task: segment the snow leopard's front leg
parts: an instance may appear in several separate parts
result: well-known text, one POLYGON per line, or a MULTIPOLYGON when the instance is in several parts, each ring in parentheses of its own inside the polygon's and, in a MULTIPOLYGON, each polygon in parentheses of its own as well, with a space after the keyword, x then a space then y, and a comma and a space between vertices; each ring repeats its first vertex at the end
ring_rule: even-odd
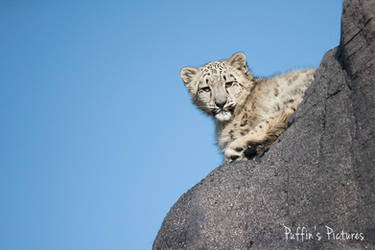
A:
POLYGON ((224 151, 225 161, 226 162, 238 161, 251 159, 258 154, 264 149, 264 145, 267 140, 265 133, 260 133, 259 131, 255 132, 256 131, 252 131, 246 135, 239 138, 228 144, 224 151))
POLYGON ((290 116, 293 112, 292 110, 286 110, 273 117, 266 119, 261 122, 245 135, 236 139, 232 142, 228 144, 224 151, 225 161, 228 162, 250 159, 261 153, 265 150, 269 148, 272 143, 286 130, 287 126, 287 121, 290 116))

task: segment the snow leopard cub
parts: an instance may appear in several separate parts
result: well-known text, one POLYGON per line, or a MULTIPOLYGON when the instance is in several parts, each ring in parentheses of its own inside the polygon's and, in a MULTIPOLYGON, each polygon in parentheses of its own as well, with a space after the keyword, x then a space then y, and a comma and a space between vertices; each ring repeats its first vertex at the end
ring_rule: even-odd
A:
POLYGON ((268 78, 258 78, 253 76, 248 69, 245 55, 240 52, 232 55, 229 59, 211 62, 198 68, 190 67, 185 67, 181 70, 180 74, 188 90, 195 105, 205 113, 215 119, 217 143, 224 155, 226 162, 250 159, 266 150, 286 129, 288 119, 302 101, 305 91, 313 80, 315 69, 299 70, 291 71, 284 74, 268 78))

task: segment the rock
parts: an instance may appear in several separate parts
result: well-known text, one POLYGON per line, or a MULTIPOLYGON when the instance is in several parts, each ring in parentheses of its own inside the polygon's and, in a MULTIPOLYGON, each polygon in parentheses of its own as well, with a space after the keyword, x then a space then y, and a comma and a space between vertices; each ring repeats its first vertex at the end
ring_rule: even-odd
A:
POLYGON ((327 52, 315 76, 315 80, 307 91, 304 100, 291 119, 290 126, 261 158, 256 160, 229 164, 221 166, 212 171, 208 176, 182 196, 168 213, 154 242, 153 249, 357 249, 375 249, 375 101, 375 0, 344 0, 341 40, 338 47, 327 52), (293 234, 298 228, 300 234, 303 226, 305 234, 303 240, 299 234, 298 239, 290 239, 291 234, 286 235, 288 227, 293 234), (332 239, 334 233, 327 234, 331 229, 336 233, 336 239, 332 239), (309 232, 313 238, 307 239, 309 232), (316 233, 320 233, 320 241, 316 233))

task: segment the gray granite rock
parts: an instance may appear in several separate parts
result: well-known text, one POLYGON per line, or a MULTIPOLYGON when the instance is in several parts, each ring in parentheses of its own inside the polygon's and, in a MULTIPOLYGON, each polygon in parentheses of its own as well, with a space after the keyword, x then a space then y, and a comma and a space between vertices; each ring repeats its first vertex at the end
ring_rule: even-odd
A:
POLYGON ((338 47, 327 52, 316 74, 316 79, 307 91, 303 102, 290 120, 290 126, 286 131, 262 157, 256 160, 224 165, 213 170, 208 176, 182 196, 168 213, 154 242, 153 249, 375 249, 375 58, 375 0, 345 0, 343 9, 341 41, 338 47), (291 239, 291 235, 295 233, 299 226, 299 233, 304 226, 304 232, 312 235, 311 240, 301 236, 296 239, 291 239), (332 229, 339 237, 333 238, 333 233, 327 234, 332 229), (288 227, 291 233, 286 235, 288 227))

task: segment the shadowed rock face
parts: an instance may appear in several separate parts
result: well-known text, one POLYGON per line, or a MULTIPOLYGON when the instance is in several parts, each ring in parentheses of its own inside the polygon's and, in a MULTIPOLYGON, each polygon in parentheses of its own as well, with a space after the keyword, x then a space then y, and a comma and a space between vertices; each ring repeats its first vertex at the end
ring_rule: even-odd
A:
POLYGON ((263 157, 257 160, 230 164, 221 166, 212 171, 208 176, 182 196, 168 213, 154 242, 153 249, 325 249, 375 249, 375 48, 375 0, 345 0, 343 9, 341 41, 338 47, 327 52, 315 76, 315 80, 307 91, 303 102, 290 121, 290 126, 263 157), (305 233, 311 233, 313 238, 308 240, 299 236, 299 240, 287 238, 285 225, 294 233, 300 227, 306 227, 305 233), (353 233, 362 233, 364 241, 344 237, 340 236, 343 231, 353 233), (328 241, 327 226, 339 234, 340 239, 333 240, 331 233, 328 241), (317 238, 318 231, 321 239, 317 238))

